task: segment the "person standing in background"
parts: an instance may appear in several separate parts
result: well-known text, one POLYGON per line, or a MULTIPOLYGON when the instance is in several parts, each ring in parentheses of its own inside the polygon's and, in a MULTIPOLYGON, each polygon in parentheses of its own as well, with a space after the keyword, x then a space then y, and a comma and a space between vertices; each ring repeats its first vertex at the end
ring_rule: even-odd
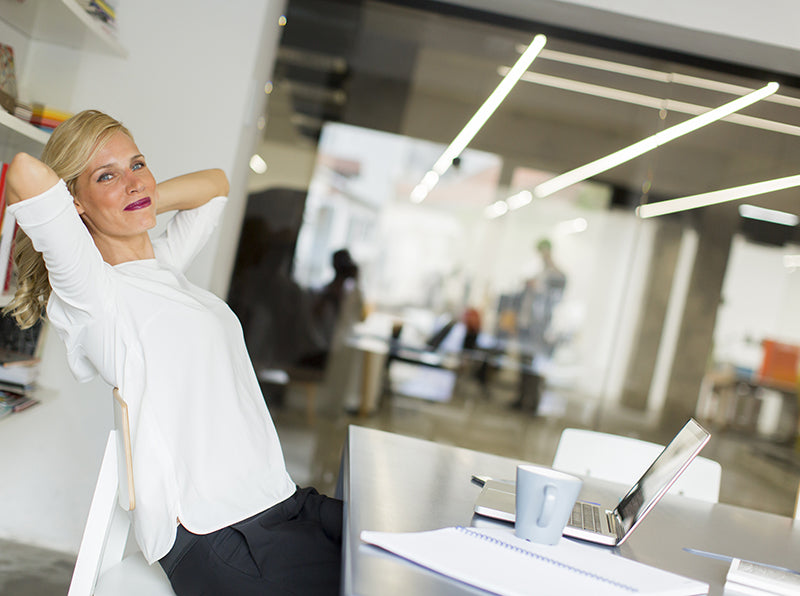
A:
POLYGON ((539 273, 526 281, 521 297, 517 320, 520 349, 520 377, 518 398, 512 405, 516 408, 530 410, 535 412, 539 404, 544 379, 541 373, 541 365, 551 358, 558 343, 550 331, 554 310, 563 297, 567 281, 566 274, 554 263, 551 241, 545 238, 536 243, 536 249, 542 261, 542 268, 539 273))

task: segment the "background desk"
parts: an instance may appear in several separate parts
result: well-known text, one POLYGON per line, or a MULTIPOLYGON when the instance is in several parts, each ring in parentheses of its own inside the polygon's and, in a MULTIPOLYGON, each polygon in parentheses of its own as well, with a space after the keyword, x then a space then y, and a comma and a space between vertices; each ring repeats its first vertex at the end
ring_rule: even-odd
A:
MULTIPOLYGON (((348 431, 340 480, 345 509, 343 574, 344 592, 347 596, 392 595, 441 596, 485 593, 435 574, 360 542, 359 535, 362 530, 401 531, 421 531, 450 526, 489 525, 495 523, 473 515, 472 508, 480 489, 469 480, 472 474, 486 475, 501 479, 514 479, 517 461, 502 457, 351 425, 348 431)), ((800 523, 795 527, 791 518, 720 504, 712 504, 671 495, 664 498, 626 543, 616 550, 620 555, 709 583, 711 595, 721 595, 728 564, 683 552, 683 546, 795 568, 800 560, 800 523)), ((615 489, 620 493, 626 488, 598 481, 587 481, 585 487, 597 496, 615 489)))

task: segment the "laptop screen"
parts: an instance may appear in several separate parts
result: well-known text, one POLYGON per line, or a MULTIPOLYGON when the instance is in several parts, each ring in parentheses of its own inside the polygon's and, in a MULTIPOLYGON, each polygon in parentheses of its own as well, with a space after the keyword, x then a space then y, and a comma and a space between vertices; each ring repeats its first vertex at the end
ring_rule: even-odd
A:
POLYGON ((637 482, 620 502, 616 509, 623 522, 623 531, 626 535, 663 495, 709 440, 710 434, 691 418, 682 429, 665 448, 637 482))

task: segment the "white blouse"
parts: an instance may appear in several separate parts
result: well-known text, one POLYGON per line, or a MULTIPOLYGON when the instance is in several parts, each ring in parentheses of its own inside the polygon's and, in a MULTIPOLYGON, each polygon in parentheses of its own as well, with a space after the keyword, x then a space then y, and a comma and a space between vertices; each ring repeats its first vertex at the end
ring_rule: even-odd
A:
POLYGON ((239 320, 222 299, 190 283, 183 273, 215 229, 227 199, 221 196, 196 209, 178 212, 168 224, 166 232, 153 241, 155 258, 110 265, 104 262, 88 231, 78 215, 65 183, 61 181, 38 196, 8 207, 45 260, 53 290, 46 308, 49 321, 66 344, 69 364, 77 379, 85 382, 98 374, 110 385, 118 387, 129 408, 136 504, 132 517, 137 543, 150 564, 167 554, 174 542, 178 520, 192 533, 205 534, 245 519, 289 497, 297 488, 287 473, 280 443, 247 352, 239 320))

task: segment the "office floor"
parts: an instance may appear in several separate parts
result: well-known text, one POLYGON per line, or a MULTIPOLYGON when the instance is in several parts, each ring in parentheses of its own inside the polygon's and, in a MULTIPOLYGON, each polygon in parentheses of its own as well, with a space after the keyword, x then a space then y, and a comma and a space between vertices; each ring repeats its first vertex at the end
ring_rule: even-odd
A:
MULTIPOLYGON (((488 399, 472 380, 460 380, 456 386, 454 399, 442 403, 395 395, 385 401, 376 414, 363 419, 345 413, 334 415, 318 414, 312 425, 308 420, 305 409, 306 394, 302 388, 289 388, 281 405, 274 403, 270 406, 281 440, 290 473, 298 484, 316 486, 320 491, 334 494, 341 452, 348 425, 356 424, 544 464, 551 463, 562 428, 569 426, 589 428, 665 443, 677 429, 661 428, 635 412, 615 411, 550 391, 543 396, 537 416, 510 408, 515 395, 511 385, 495 387, 488 399)), ((792 516, 800 476, 800 454, 791 447, 778 445, 736 433, 716 431, 702 454, 720 462, 723 468, 720 502, 792 516)), ((50 596, 66 593, 74 563, 73 556, 0 540, 0 596, 50 596)))

